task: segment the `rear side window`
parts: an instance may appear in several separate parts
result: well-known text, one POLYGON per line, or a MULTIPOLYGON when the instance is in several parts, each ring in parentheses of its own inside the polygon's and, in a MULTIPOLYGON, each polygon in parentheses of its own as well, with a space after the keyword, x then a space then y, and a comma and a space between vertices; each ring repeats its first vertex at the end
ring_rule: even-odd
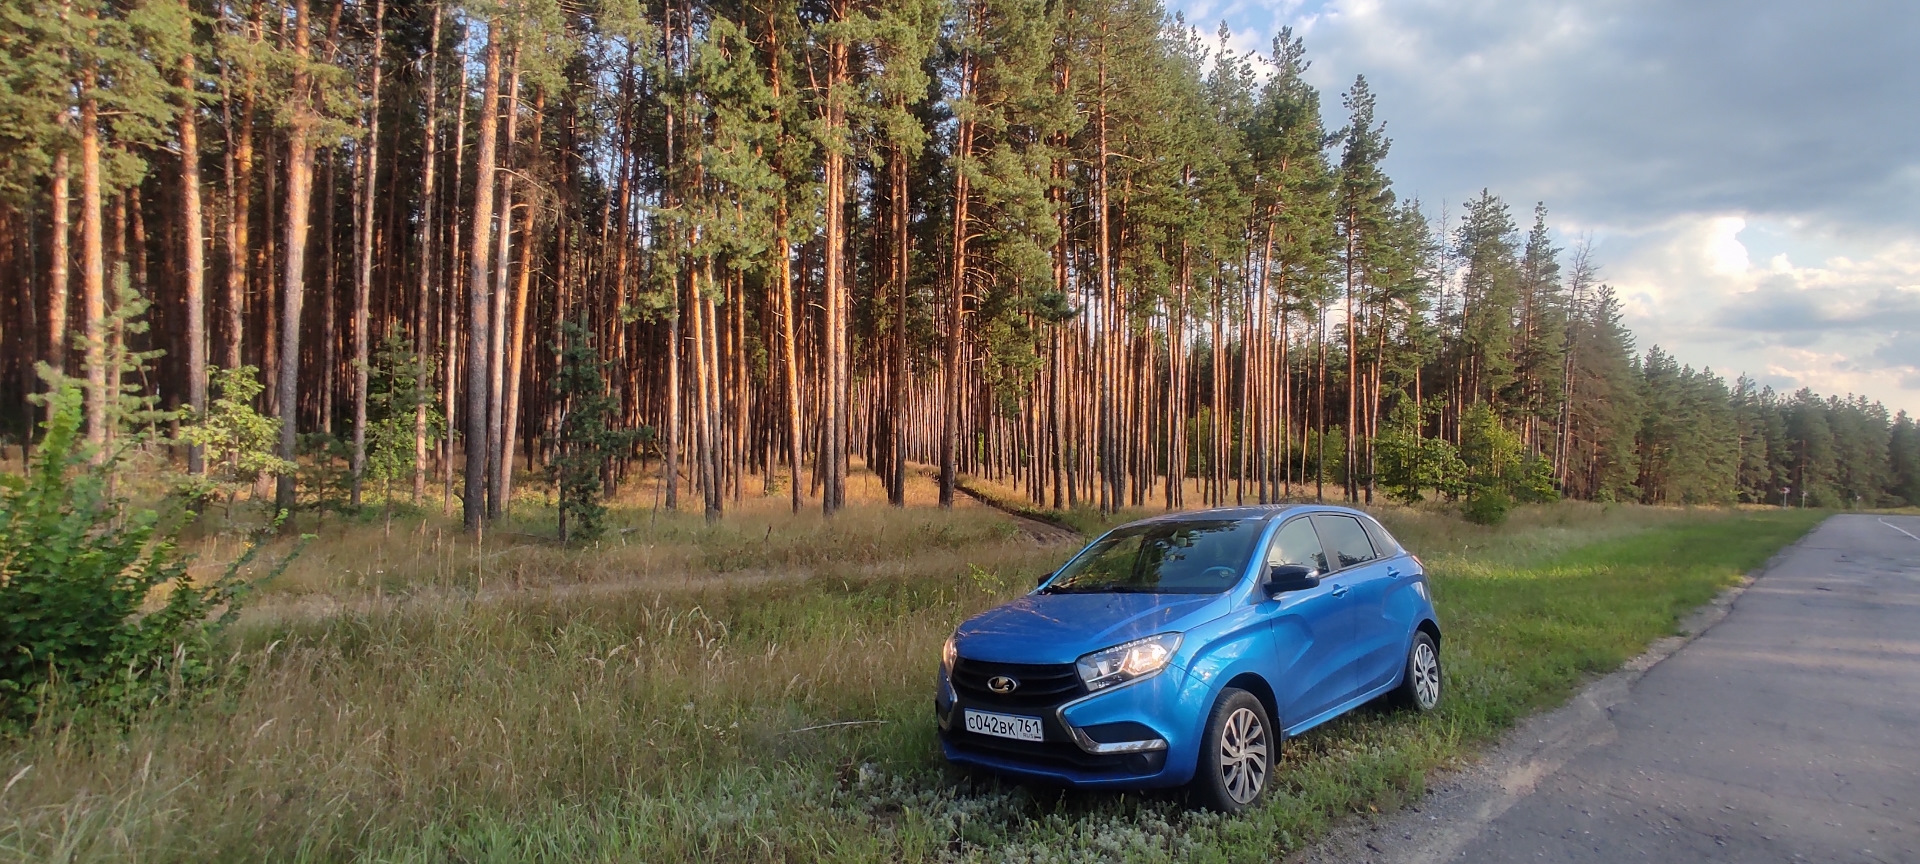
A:
POLYGON ((1379 557, 1384 558, 1394 557, 1403 553, 1404 549, 1380 523, 1375 520, 1368 518, 1360 520, 1365 528, 1379 557))
POLYGON ((1337 569, 1344 569, 1373 560, 1377 557, 1371 541, 1358 519, 1349 516, 1329 514, 1317 514, 1311 517, 1327 553, 1329 561, 1337 569))

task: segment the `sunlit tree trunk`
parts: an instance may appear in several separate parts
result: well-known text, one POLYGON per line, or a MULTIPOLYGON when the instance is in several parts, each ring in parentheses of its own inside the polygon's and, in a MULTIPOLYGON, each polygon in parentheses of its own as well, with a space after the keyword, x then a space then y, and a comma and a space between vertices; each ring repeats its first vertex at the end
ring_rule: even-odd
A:
MULTIPOLYGON (((444 9, 435 1, 426 62, 427 75, 424 93, 424 127, 422 139, 422 186, 416 236, 418 265, 413 348, 416 359, 416 387, 425 388, 429 383, 429 310, 434 269, 433 216, 435 208, 435 186, 437 151, 438 89, 438 53, 444 9)), ((428 399, 416 399, 414 414, 414 460, 412 498, 416 505, 424 498, 428 455, 428 399)), ((450 368, 442 374, 452 374, 450 368)))
MULTIPOLYGON (((63 150, 54 156, 50 186, 50 231, 49 302, 46 327, 47 333, 46 361, 54 371, 64 373, 68 367, 69 298, 70 238, 70 155, 63 150)), ((55 407, 50 401, 46 407, 49 419, 55 407)))
POLYGON ((79 147, 81 166, 81 245, 83 308, 87 343, 85 347, 85 367, 87 382, 85 409, 88 442, 95 447, 94 459, 105 457, 107 400, 105 273, 105 260, 98 104, 92 92, 96 79, 89 69, 81 78, 79 147))
MULTIPOLYGON (((292 44, 294 56, 299 65, 292 77, 290 100, 291 119, 286 152, 287 174, 283 285, 277 377, 277 411, 281 423, 279 457, 291 461, 297 456, 296 437, 297 429, 300 333, 314 157, 312 134, 315 121, 310 79, 304 65, 311 55, 307 0, 294 0, 292 44)), ((281 513, 291 513, 295 502, 295 477, 291 472, 278 475, 274 507, 281 513)))
MULTIPOLYGON (((520 428, 520 405, 525 352, 529 338, 527 331, 527 314, 534 264, 536 213, 535 202, 529 197, 522 207, 521 240, 521 261, 517 273, 506 363, 506 386, 500 454, 500 497, 503 507, 511 501, 513 466, 520 428)), ((537 95, 533 106, 529 153, 539 153, 541 144, 541 122, 545 107, 545 93, 537 95)))
POLYGON ((467 531, 479 534, 486 511, 487 464, 490 447, 488 416, 488 392, 490 377, 488 279, 490 271, 490 246, 494 204, 500 71, 499 20, 489 22, 479 111, 469 265, 466 370, 467 391, 463 523, 467 531))
POLYGON ((370 100, 365 127, 365 141, 361 161, 361 187, 352 331, 354 363, 353 376, 353 419, 350 467, 351 474, 350 507, 360 507, 366 456, 367 392, 369 377, 369 303, 374 252, 374 203, 377 193, 379 158, 378 153, 386 0, 376 0, 372 25, 373 39, 369 88, 370 100))

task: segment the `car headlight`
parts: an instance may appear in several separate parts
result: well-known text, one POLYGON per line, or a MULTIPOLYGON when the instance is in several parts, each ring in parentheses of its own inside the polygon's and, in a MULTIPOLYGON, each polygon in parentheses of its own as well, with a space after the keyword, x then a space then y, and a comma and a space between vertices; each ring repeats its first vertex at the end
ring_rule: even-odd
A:
POLYGON ((942 647, 941 668, 943 672, 950 674, 955 664, 957 653, 954 637, 949 637, 942 647))
POLYGON ((1168 633, 1136 640, 1082 656, 1076 663, 1078 673, 1090 691, 1096 691, 1155 673, 1165 667, 1181 643, 1182 633, 1168 633))

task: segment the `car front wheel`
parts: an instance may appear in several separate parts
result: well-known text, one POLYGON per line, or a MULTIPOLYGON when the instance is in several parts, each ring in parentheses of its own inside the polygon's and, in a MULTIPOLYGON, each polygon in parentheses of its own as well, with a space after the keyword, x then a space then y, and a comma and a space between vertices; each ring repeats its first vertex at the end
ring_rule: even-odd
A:
POLYGON ((1437 645, 1431 636, 1423 631, 1416 631, 1409 650, 1402 683, 1395 693, 1395 701, 1406 708, 1423 713, 1438 709, 1442 693, 1442 675, 1437 645))
POLYGON ((1226 688, 1210 714, 1195 775, 1189 790, 1196 806, 1224 813, 1237 813, 1256 807, 1265 795, 1281 747, 1281 735, 1258 698, 1242 689, 1226 688))

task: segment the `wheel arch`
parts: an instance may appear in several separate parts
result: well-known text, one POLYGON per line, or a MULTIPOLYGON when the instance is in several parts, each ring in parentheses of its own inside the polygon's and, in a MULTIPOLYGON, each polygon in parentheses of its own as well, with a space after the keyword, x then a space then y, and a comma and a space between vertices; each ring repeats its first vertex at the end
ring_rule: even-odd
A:
POLYGON ((1442 644, 1442 635, 1440 629, 1435 621, 1431 618, 1423 618, 1415 628, 1417 632, 1424 632, 1434 641, 1436 649, 1442 644))
POLYGON ((1239 689, 1250 693, 1259 700, 1276 732, 1286 727, 1280 715, 1274 691, 1264 677, 1255 672, 1249 671, 1241 673, 1228 681, 1213 698, 1216 705, 1227 688, 1239 689))

